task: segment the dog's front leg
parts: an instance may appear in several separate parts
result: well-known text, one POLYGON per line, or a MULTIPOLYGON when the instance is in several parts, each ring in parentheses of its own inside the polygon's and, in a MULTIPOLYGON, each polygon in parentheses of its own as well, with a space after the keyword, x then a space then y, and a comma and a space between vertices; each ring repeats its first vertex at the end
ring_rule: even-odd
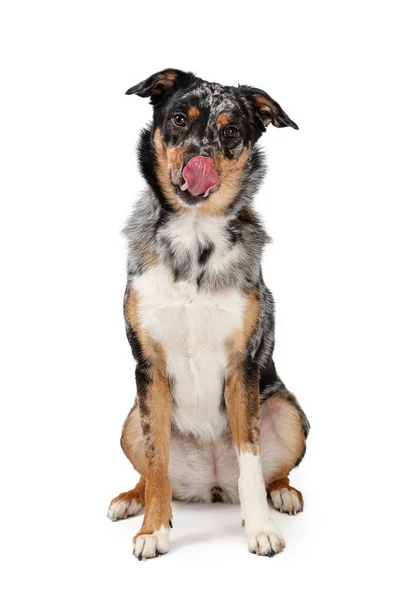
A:
POLYGON ((265 485, 262 473, 259 445, 260 431, 259 369, 257 364, 244 357, 240 353, 234 352, 230 359, 230 366, 225 387, 225 397, 233 439, 236 447, 239 465, 239 479, 238 484, 242 515, 248 538, 249 550, 253 553, 270 557, 283 550, 285 543, 270 519, 265 485))
POLYGON ((145 451, 145 512, 142 528, 134 538, 134 554, 138 559, 155 557, 168 551, 169 543, 169 530, 172 518, 171 503, 171 487, 168 476, 169 450, 171 427, 172 398, 167 377, 165 356, 162 347, 142 325, 139 318, 139 310, 140 298, 137 293, 131 291, 128 285, 124 308, 128 338, 137 361, 136 374, 137 393, 145 451))
POLYGON ((145 461, 146 465, 145 512, 142 528, 134 538, 134 554, 138 559, 155 557, 168 551, 169 543, 169 530, 172 518, 171 503, 171 488, 168 475, 169 449, 171 425, 171 415, 172 399, 165 371, 165 365, 159 350, 155 348, 155 355, 152 360, 147 360, 147 365, 139 364, 136 370, 138 397, 145 448, 145 461))

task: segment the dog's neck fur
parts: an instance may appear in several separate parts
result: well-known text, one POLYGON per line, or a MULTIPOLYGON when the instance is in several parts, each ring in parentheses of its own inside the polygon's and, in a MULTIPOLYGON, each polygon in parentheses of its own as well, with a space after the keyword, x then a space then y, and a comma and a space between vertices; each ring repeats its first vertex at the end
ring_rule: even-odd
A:
POLYGON ((208 291, 220 291, 224 289, 234 288, 244 290, 253 288, 260 280, 261 259, 262 251, 268 237, 260 220, 252 208, 252 200, 260 185, 265 172, 265 162, 262 154, 256 146, 251 149, 245 170, 241 188, 236 198, 222 215, 216 216, 207 214, 196 208, 186 209, 180 212, 174 210, 163 195, 155 173, 156 163, 154 153, 151 149, 151 130, 145 130, 142 134, 139 150, 139 159, 141 170, 149 186, 138 201, 124 231, 129 243, 128 266, 128 277, 132 278, 142 273, 154 263, 160 261, 170 266, 176 281, 185 280, 196 282, 198 287, 208 291))

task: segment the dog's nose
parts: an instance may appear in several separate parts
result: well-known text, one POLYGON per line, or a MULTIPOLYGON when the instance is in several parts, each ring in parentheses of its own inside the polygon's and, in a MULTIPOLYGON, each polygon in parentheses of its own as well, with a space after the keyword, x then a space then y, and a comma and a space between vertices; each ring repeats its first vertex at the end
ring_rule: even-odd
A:
POLYGON ((211 155, 205 152, 200 152, 199 150, 197 151, 188 153, 185 157, 182 164, 182 168, 183 170, 191 159, 198 156, 202 156, 208 158, 212 158, 211 155))

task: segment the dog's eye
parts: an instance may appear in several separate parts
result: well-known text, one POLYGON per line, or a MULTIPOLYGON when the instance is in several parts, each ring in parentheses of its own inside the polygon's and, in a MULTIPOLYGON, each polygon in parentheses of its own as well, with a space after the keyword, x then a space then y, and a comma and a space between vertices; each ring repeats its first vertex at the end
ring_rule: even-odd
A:
POLYGON ((184 127, 187 123, 187 118, 182 114, 179 113, 173 116, 173 121, 176 125, 180 127, 184 127))
POLYGON ((236 138, 240 135, 240 134, 239 130, 236 127, 232 126, 228 126, 224 129, 223 133, 226 138, 231 138, 229 139, 236 138))

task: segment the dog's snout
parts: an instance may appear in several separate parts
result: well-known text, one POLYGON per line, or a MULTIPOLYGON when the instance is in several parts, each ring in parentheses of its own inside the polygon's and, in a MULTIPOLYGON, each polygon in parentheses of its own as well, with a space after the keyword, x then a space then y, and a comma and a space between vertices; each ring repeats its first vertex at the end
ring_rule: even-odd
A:
POLYGON ((184 169, 190 160, 195 157, 200 156, 208 158, 212 158, 212 156, 208 153, 198 150, 196 151, 192 151, 188 152, 184 159, 182 163, 182 169, 184 169))

